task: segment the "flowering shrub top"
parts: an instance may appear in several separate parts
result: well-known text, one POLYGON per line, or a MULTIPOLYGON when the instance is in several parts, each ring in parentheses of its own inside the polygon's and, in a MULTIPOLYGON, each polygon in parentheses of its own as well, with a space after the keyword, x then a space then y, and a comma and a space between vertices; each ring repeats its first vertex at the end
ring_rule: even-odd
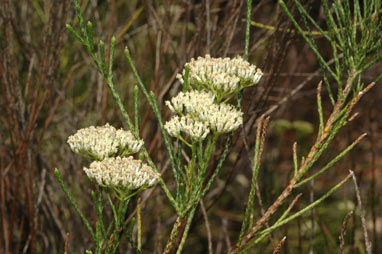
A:
POLYGON ((213 133, 217 135, 234 131, 243 123, 243 113, 227 102, 244 88, 258 83, 262 75, 262 73, 260 69, 239 57, 233 59, 227 58, 212 58, 209 54, 204 57, 198 57, 198 60, 192 59, 186 65, 182 73, 176 76, 188 91, 180 93, 169 101, 164 102, 171 111, 179 115, 174 117, 165 123, 165 128, 169 135, 180 139, 185 142, 186 137, 190 137, 193 141, 201 141, 205 139, 209 133, 213 133))

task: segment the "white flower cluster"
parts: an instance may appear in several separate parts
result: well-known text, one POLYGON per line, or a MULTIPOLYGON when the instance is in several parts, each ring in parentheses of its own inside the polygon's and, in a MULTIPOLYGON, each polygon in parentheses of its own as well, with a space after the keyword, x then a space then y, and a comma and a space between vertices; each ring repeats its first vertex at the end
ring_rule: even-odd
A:
POLYGON ((210 131, 206 123, 198 121, 194 119, 188 115, 184 116, 175 116, 167 122, 166 123, 164 127, 169 134, 171 136, 175 137, 179 137, 181 134, 181 132, 192 138, 194 140, 199 141, 204 140, 209 133, 210 131))
POLYGON ((101 160, 108 157, 117 156, 123 156, 135 153, 139 151, 143 144, 143 140, 136 140, 130 131, 126 131, 121 129, 117 130, 112 126, 106 124, 105 126, 97 127, 92 126, 90 127, 78 130, 75 134, 69 137, 67 141, 72 151, 77 153, 97 160, 101 160))
POLYGON ((199 119, 208 123, 209 127, 215 132, 220 134, 223 133, 227 133, 238 129, 241 124, 242 126, 243 120, 243 113, 235 108, 235 107, 229 104, 223 103, 218 104, 212 104, 211 106, 200 111, 199 115, 199 119))
MULTIPOLYGON (((185 66, 189 68, 188 81, 190 86, 198 90, 205 89, 216 92, 221 92, 225 95, 237 92, 244 88, 258 83, 263 75, 262 71, 254 65, 251 64, 240 57, 237 57, 233 59, 229 58, 212 58, 209 54, 204 57, 198 57, 197 60, 193 59, 185 66)), ((178 74, 177 77, 183 85, 186 71, 183 69, 183 75, 178 74)))
POLYGON ((72 151, 95 160, 90 164, 89 168, 84 167, 83 169, 89 178, 104 187, 115 188, 122 188, 121 192, 147 188, 151 187, 159 181, 160 175, 154 172, 151 167, 145 164, 141 160, 136 160, 131 156, 124 158, 123 157, 130 154, 138 152, 141 148, 143 144, 143 140, 136 140, 130 131, 121 130, 117 130, 112 126, 106 124, 105 126, 95 127, 93 126, 79 130, 73 135, 68 138, 68 142, 72 151))
POLYGON ((106 158, 102 161, 95 161, 90 164, 89 168, 84 168, 85 172, 89 178, 95 181, 100 185, 103 186, 126 189, 131 191, 134 190, 147 188, 151 187, 156 184, 159 180, 160 174, 154 172, 151 167, 143 163, 139 160, 136 160, 131 156, 123 158, 119 157, 106 158))
POLYGON ((243 113, 232 106, 232 105, 224 103, 215 104, 214 101, 215 96, 212 93, 208 92, 192 90, 187 92, 181 92, 175 97, 168 101, 165 102, 172 112, 182 115, 180 116, 175 116, 167 122, 166 121, 165 128, 170 136, 177 137, 183 133, 190 137, 194 140, 199 141, 204 140, 211 130, 218 134, 227 133, 237 129, 243 123, 243 113))
POLYGON ((198 111, 202 108, 208 107, 213 104, 215 99, 215 95, 213 93, 209 92, 200 91, 194 90, 193 90, 185 92, 181 92, 176 96, 171 99, 171 101, 165 101, 165 103, 169 108, 172 112, 176 113, 181 114, 185 111, 189 112, 198 111))
POLYGON ((183 133, 195 141, 199 141, 204 140, 211 131, 217 134, 227 133, 235 130, 243 123, 243 113, 231 105, 221 101, 227 101, 244 88, 258 83, 263 74, 260 69, 239 57, 233 59, 227 58, 212 58, 209 54, 204 57, 198 57, 197 60, 193 59, 187 64, 182 74, 178 74, 177 77, 183 85, 187 68, 188 76, 187 89, 194 89, 186 92, 181 92, 175 97, 165 103, 171 111, 181 116, 175 116, 165 124, 165 128, 170 136, 181 138, 183 133))

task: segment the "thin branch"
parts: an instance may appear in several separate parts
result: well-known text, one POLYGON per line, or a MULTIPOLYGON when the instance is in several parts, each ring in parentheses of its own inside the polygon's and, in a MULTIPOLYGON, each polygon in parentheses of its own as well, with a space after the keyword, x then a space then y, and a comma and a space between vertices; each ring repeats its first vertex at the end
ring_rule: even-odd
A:
POLYGON ((350 218, 353 214, 355 212, 351 211, 345 216, 345 217, 343 221, 341 229, 341 233, 339 237, 340 245, 340 253, 343 254, 344 254, 344 246, 345 242, 346 228, 348 222, 350 218))
POLYGON ((273 254, 278 254, 281 249, 281 248, 283 245, 286 239, 286 236, 284 236, 280 241, 277 246, 273 252, 273 254))
POLYGON ((353 171, 351 170, 349 170, 349 171, 352 176, 353 181, 355 189, 358 205, 360 211, 360 215, 363 229, 365 245, 366 247, 367 254, 372 254, 372 244, 370 240, 369 239, 366 225, 365 212, 362 207, 362 203, 359 189, 357 183, 356 177, 353 171))
POLYGON ((207 231, 208 242, 208 246, 209 254, 213 254, 212 239, 211 231, 210 226, 208 219, 207 213, 205 208, 203 200, 201 200, 200 203, 202 213, 205 220, 206 229, 207 231))
POLYGON ((65 247, 64 254, 68 254, 68 250, 69 238, 69 233, 66 233, 65 243, 65 247))

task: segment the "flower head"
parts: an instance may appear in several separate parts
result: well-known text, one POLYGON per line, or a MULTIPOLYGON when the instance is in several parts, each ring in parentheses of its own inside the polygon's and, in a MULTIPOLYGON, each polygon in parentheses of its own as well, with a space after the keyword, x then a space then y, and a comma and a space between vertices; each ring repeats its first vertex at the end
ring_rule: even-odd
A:
POLYGON ((211 106, 200 111, 198 117, 201 121, 205 122, 215 133, 221 134, 231 132, 237 129, 243 122, 243 113, 239 110, 238 110, 233 106, 229 104, 225 103, 218 104, 212 104, 211 106))
MULTIPOLYGON (((229 58, 212 58, 209 54, 204 57, 198 57, 197 60, 193 59, 185 66, 189 68, 188 81, 189 87, 199 90, 208 90, 213 92, 218 95, 218 100, 229 95, 235 94, 244 88, 258 83, 263 74, 260 69, 246 61, 240 57, 237 57, 233 59, 229 58)), ((183 85, 186 71, 184 69, 182 75, 178 73, 177 77, 183 85)))
POLYGON ((85 172, 89 178, 104 187, 116 188, 118 189, 131 191, 149 188, 156 184, 159 180, 160 174, 153 171, 151 167, 139 160, 136 160, 131 156, 123 158, 119 157, 106 158, 101 161, 95 161, 90 164, 89 168, 84 167, 85 172))
POLYGON ((167 122, 166 123, 164 127, 169 134, 169 135, 174 137, 178 137, 183 133, 190 137, 194 140, 196 141, 200 141, 204 140, 209 133, 210 131, 207 124, 194 119, 188 115, 184 116, 175 116, 167 122))
POLYGON ((124 156, 138 152, 143 144, 143 140, 136 140, 130 131, 121 130, 117 130, 112 126, 107 124, 104 126, 96 127, 92 126, 79 130, 73 135, 68 138, 68 143, 72 151, 84 156, 92 158, 92 159, 101 160, 108 157, 117 156, 124 156))
POLYGON ((176 96, 171 99, 171 101, 166 101, 165 104, 169 107, 172 112, 180 114, 187 113, 198 112, 203 108, 210 107, 214 103, 215 95, 210 92, 202 91, 193 90, 185 92, 181 92, 176 96))
POLYGON ((183 133, 190 137, 194 140, 199 141, 204 140, 211 130, 218 134, 227 133, 236 130, 243 122, 242 112, 231 105, 223 102, 218 104, 214 104, 214 96, 208 92, 192 90, 185 93, 181 92, 170 101, 166 101, 166 103, 173 112, 180 114, 180 116, 175 116, 167 122, 165 124, 165 128, 171 137, 178 137, 183 133))

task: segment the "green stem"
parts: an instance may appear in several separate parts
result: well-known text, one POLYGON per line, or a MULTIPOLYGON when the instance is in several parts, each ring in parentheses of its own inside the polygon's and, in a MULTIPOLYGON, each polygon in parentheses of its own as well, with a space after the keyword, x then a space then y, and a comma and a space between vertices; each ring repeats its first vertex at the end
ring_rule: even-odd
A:
MULTIPOLYGON (((114 54, 115 40, 114 36, 111 41, 111 46, 109 66, 108 72, 102 65, 96 54, 93 49, 92 39, 89 40, 85 27, 83 23, 83 17, 79 5, 78 0, 73 0, 80 23, 81 31, 83 38, 69 25, 66 26, 68 30, 74 34, 77 39, 87 48, 89 53, 96 65, 99 71, 104 78, 111 91, 112 95, 118 106, 129 128, 136 139, 139 139, 139 131, 135 127, 130 119, 129 115, 125 109, 123 104, 118 93, 115 88, 114 84, 112 80, 112 61, 114 54)), ((180 212, 177 204, 171 193, 161 177, 159 183, 166 195, 170 202, 177 212, 180 212)), ((159 172, 155 165, 152 161, 145 147, 143 147, 142 151, 147 161, 154 171, 159 172)), ((138 86, 143 90, 146 97, 149 97, 147 92, 139 78, 138 86)), ((135 76, 138 75, 130 57, 135 76)), ((92 25, 88 25, 88 29, 92 29, 92 25)), ((161 128, 164 126, 160 120, 160 123, 161 128)), ((154 112, 158 117, 158 112, 154 110, 154 112)), ((169 139, 165 137, 165 144, 169 139)), ((150 105, 153 103, 149 100, 150 105)), ((170 157, 173 155, 170 153, 170 157)))
POLYGON ((133 96, 134 102, 134 119, 135 131, 138 136, 139 134, 139 100, 139 90, 137 86, 134 86, 134 92, 133 96))
POLYGON ((201 197, 204 197, 211 187, 216 177, 220 171, 226 158, 228 154, 228 151, 232 143, 232 139, 234 134, 233 131, 228 138, 227 138, 224 150, 221 156, 217 166, 209 180, 202 192, 201 197))
MULTIPOLYGON (((107 83, 117 104, 130 129, 133 130, 135 129, 133 123, 132 123, 128 114, 124 107, 124 106, 117 91, 116 91, 113 83, 111 79, 107 79, 107 83)), ((159 183, 162 188, 164 191, 171 204, 172 204, 176 211, 178 211, 179 210, 176 202, 169 190, 164 182, 162 178, 160 178, 160 182, 159 183)), ((145 147, 143 145, 142 147, 142 151, 147 161, 154 171, 158 172, 158 170, 153 162, 150 157, 145 147)), ((139 139, 139 137, 136 131, 132 131, 132 134, 136 137, 134 138, 139 139)))
POLYGON ((69 201, 79 215, 81 219, 90 233, 93 240, 97 239, 96 238, 93 230, 88 221, 80 210, 77 204, 72 197, 64 183, 61 177, 59 170, 56 168, 54 172, 58 180, 61 187, 69 201))
POLYGON ((164 139, 165 145, 169 153, 171 164, 173 169, 176 171, 176 166, 173 147, 172 146, 169 140, 169 138, 164 128, 162 118, 159 111, 158 106, 155 99, 154 100, 155 96, 150 96, 137 71, 136 68, 129 51, 127 47, 125 49, 125 54, 132 69, 134 76, 136 79, 138 83, 138 85, 142 92, 145 96, 150 106, 153 111, 156 118, 157 118, 158 122, 162 135, 164 139))
POLYGON ((94 191, 92 191, 91 195, 94 203, 95 205, 97 219, 96 224, 96 234, 95 232, 96 238, 95 244, 96 248, 95 253, 98 254, 102 254, 102 249, 105 239, 107 239, 105 228, 103 221, 103 214, 102 216, 103 207, 102 190, 101 190, 98 196, 98 198, 94 191))
POLYGON ((106 194, 106 195, 110 205, 112 209, 114 220, 117 225, 117 213, 115 208, 114 203, 113 203, 109 193, 106 194))
POLYGON ((168 240, 164 251, 163 253, 165 254, 169 254, 170 253, 175 242, 180 231, 181 225, 183 218, 183 216, 178 216, 174 224, 172 229, 168 240))
POLYGON ((250 243, 242 250, 240 252, 247 250, 263 240, 266 237, 274 230, 286 224, 307 212, 321 203, 350 179, 351 175, 352 174, 348 174, 345 179, 344 179, 327 192, 327 193, 317 200, 299 211, 284 220, 283 220, 260 232, 260 236, 252 242, 250 243))
POLYGON ((191 152, 191 161, 189 171, 190 169, 190 175, 189 182, 186 184, 190 186, 190 193, 194 193, 196 183, 197 171, 196 161, 197 155, 197 150, 196 152, 197 146, 195 142, 192 143, 191 152))
POLYGON ((140 252, 141 250, 142 245, 141 236, 142 232, 141 219, 141 200, 142 199, 138 198, 137 209, 137 247, 140 252))
POLYGON ((190 212, 189 216, 188 216, 184 232, 182 236, 181 241, 177 250, 176 254, 180 254, 182 251, 184 247, 185 242, 188 236, 189 230, 195 213, 197 206, 197 204, 190 212))
POLYGON ((337 162, 346 155, 349 151, 353 149, 354 147, 366 134, 363 134, 355 141, 345 149, 332 160, 325 166, 321 169, 312 175, 301 181, 294 186, 294 188, 297 188, 308 182, 316 177, 320 175, 330 168, 337 162))
POLYGON ((300 26, 290 12, 283 0, 280 0, 280 5, 283 9, 296 28, 304 39, 309 45, 310 47, 313 51, 319 61, 326 70, 335 78, 337 77, 336 73, 332 72, 334 71, 332 70, 319 52, 317 48, 314 44, 308 37, 304 32, 300 26))
POLYGON ((247 9, 246 26, 245 42, 244 59, 248 61, 249 51, 250 36, 251 20, 252 4, 252 0, 247 0, 247 9))
MULTIPOLYGON (((116 223, 115 223, 113 243, 111 251, 112 254, 116 253, 120 240, 120 236, 122 233, 120 230, 121 227, 125 220, 125 216, 127 208, 127 203, 128 205, 129 200, 125 200, 127 201, 118 201, 118 209, 116 212, 114 207, 114 216, 116 215, 115 219, 116 223)), ((110 197, 109 196, 109 200, 112 204, 110 197)))
POLYGON ((237 246, 241 246, 241 241, 243 236, 246 231, 249 218, 253 211, 253 206, 255 197, 256 187, 257 180, 260 166, 259 164, 260 148, 261 139, 260 134, 261 126, 260 122, 258 126, 258 131, 256 140, 254 156, 253 160, 253 173, 250 191, 248 203, 246 208, 243 222, 241 228, 238 241, 237 246))

